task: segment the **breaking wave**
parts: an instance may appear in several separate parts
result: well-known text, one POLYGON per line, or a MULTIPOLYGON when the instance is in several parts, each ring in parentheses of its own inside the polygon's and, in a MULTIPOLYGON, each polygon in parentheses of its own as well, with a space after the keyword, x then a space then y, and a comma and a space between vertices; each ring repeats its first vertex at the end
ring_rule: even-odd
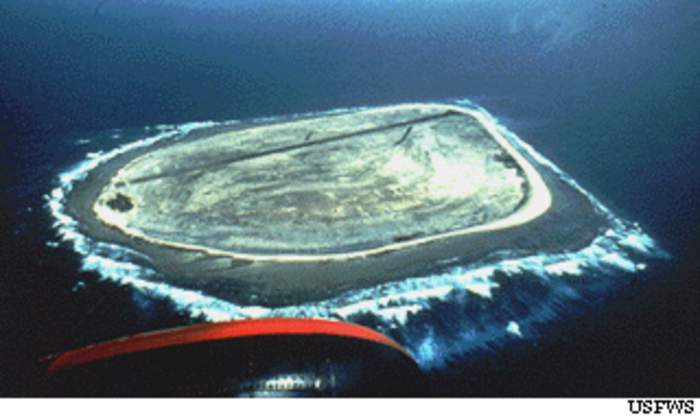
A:
MULTIPOLYGON (((449 271, 424 277, 398 279, 393 282, 344 294, 335 298, 308 304, 276 308, 239 305, 209 296, 201 292, 174 287, 144 263, 149 258, 125 247, 97 241, 82 234, 76 221, 65 211, 65 199, 76 183, 85 179, 89 172, 102 163, 121 154, 159 142, 173 141, 196 129, 224 124, 233 125, 238 121, 210 122, 155 126, 157 134, 125 144, 108 152, 89 153, 84 160, 59 175, 58 184, 45 198, 47 206, 55 221, 53 226, 60 241, 81 255, 83 270, 97 272, 104 279, 130 286, 151 297, 170 299, 176 307, 194 317, 214 321, 266 317, 313 317, 343 320, 367 325, 391 336, 402 344, 425 369, 437 368, 464 353, 497 347, 511 340, 536 339, 551 321, 572 313, 586 305, 590 298, 608 293, 622 283, 619 276, 646 270, 648 258, 666 256, 653 239, 643 232, 639 225, 620 219, 570 177, 504 126, 486 111, 466 99, 448 102, 481 112, 516 148, 553 172, 588 198, 598 213, 606 216, 608 229, 584 248, 574 252, 516 257, 504 250, 499 261, 453 268, 449 271)), ((367 108, 344 108, 327 112, 303 114, 291 116, 322 116, 367 108)), ((252 122, 274 122, 282 118, 266 117, 252 122)), ((90 139, 80 139, 79 144, 88 144, 90 139)), ((57 241, 46 244, 55 248, 57 241)))

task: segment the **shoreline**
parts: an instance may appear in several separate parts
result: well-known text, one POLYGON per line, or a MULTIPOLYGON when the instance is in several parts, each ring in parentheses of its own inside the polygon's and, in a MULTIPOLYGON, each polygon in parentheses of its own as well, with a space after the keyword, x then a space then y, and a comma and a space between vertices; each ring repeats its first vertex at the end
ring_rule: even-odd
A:
MULTIPOLYGON (((528 196, 524 205, 506 217, 481 225, 464 228, 414 239, 410 239, 381 246, 358 251, 318 254, 280 254, 274 255, 229 251, 198 245, 167 241, 150 237, 137 229, 124 226, 120 222, 121 216, 96 202, 92 209, 97 219, 107 225, 117 229, 130 238, 149 242, 156 245, 189 252, 200 252, 212 257, 226 257, 238 260, 276 262, 304 262, 341 261, 358 258, 365 258, 463 235, 501 230, 530 222, 543 214, 550 208, 552 200, 550 192, 537 171, 500 133, 496 127, 479 112, 452 105, 438 105, 447 112, 454 112, 468 115, 476 119, 489 135, 496 142, 515 160, 527 176, 528 196)), ((430 104, 401 104, 363 112, 390 111, 408 107, 421 109, 428 109, 436 105, 430 104)), ((118 177, 121 171, 139 158, 139 156, 122 167, 113 177, 118 177)))

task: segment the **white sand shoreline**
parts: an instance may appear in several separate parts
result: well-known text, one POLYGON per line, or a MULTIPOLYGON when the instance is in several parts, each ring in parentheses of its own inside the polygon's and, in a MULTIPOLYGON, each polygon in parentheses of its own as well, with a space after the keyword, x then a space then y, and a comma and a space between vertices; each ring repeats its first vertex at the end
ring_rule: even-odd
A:
POLYGON ((523 171, 529 185, 529 197, 522 207, 515 212, 501 219, 480 225, 427 236, 357 251, 320 254, 259 254, 228 251, 196 245, 162 240, 150 237, 137 229, 128 227, 125 218, 108 207, 95 202, 93 210, 99 221, 120 231, 133 239, 139 239, 155 245, 191 252, 200 252, 212 257, 224 257, 238 260, 251 261, 292 263, 297 262, 309 262, 340 261, 368 257, 413 247, 449 238, 477 233, 496 231, 528 223, 542 215, 551 207, 552 201, 551 194, 540 175, 525 157, 506 140, 496 127, 480 112, 456 106, 439 104, 403 104, 364 111, 370 113, 394 109, 409 108, 415 109, 440 107, 446 111, 452 111, 473 116, 491 136, 517 163, 523 171))

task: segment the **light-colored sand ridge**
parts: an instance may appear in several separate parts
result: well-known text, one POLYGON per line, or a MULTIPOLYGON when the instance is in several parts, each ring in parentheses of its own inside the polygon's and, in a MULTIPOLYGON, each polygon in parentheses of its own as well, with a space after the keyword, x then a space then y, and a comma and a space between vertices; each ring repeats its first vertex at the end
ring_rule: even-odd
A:
POLYGON ((551 204, 551 193, 535 169, 480 112, 452 106, 417 104, 406 104, 332 117, 258 127, 202 139, 183 146, 165 147, 134 159, 117 172, 95 203, 93 209, 99 220, 129 236, 167 247, 250 261, 303 262, 363 258, 457 236, 504 229, 526 223, 545 213, 551 204), (455 118, 448 116, 439 120, 392 128, 330 143, 295 149, 230 163, 221 160, 233 150, 242 155, 286 147, 298 139, 331 138, 348 132, 348 121, 352 122, 351 131, 357 132, 386 124, 387 116, 402 121, 411 121, 446 112, 473 118, 487 134, 479 146, 491 156, 497 148, 515 162, 514 168, 479 157, 469 145, 459 146, 459 133, 450 131, 455 118), (183 185, 194 186, 187 197, 161 201, 153 192, 165 191, 175 195, 183 185), (129 199, 130 209, 122 212, 107 204, 121 193, 129 199), (358 245, 347 252, 331 250, 341 248, 344 241, 358 245), (240 252, 242 248, 262 249, 278 252, 240 252), (219 225, 211 222, 212 215, 226 217, 219 225), (197 232, 212 232, 219 234, 197 239, 197 232), (177 241, 178 236, 189 236, 190 242, 177 241), (155 227, 162 230, 154 234, 144 232, 155 227), (416 224, 416 214, 420 215, 423 224, 416 224), (152 181, 133 181, 155 176, 152 181), (225 246, 210 246, 213 240, 225 246))

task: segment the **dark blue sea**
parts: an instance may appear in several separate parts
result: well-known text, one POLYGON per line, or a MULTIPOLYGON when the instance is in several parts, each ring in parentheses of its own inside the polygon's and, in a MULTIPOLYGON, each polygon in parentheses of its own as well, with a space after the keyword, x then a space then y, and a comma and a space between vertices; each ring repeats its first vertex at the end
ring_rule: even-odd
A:
POLYGON ((200 122, 240 121, 411 102, 457 103, 484 110, 517 141, 532 147, 621 222, 596 247, 489 268, 469 267, 439 278, 422 279, 329 302, 289 310, 280 314, 338 316, 379 329, 402 343, 418 360, 431 382, 426 396, 700 396, 700 133, 700 4, 696 1, 556 0, 308 1, 144 0, 0 0, 0 132, 2 168, 0 275, 0 395, 38 395, 42 356, 94 342, 160 328, 211 320, 267 314, 264 308, 240 308, 229 302, 211 302, 196 291, 166 290, 167 278, 134 278, 127 257, 106 254, 99 244, 82 244, 56 216, 57 195, 75 180, 70 177, 115 149, 200 122))

